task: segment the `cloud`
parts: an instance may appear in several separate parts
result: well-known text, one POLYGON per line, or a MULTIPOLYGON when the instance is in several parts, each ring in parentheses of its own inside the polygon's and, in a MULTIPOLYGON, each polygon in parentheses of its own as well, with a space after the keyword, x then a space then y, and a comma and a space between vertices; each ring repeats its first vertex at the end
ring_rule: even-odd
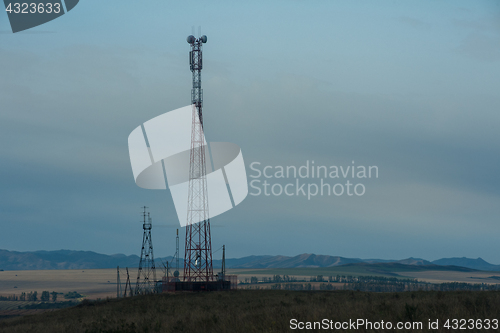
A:
POLYGON ((461 41, 456 51, 470 58, 487 62, 495 62, 500 60, 500 7, 496 6, 496 9, 486 15, 480 16, 469 13, 467 16, 453 19, 451 24, 459 30, 465 32, 465 36, 461 41))
POLYGON ((496 62, 500 60, 500 34, 496 36, 479 33, 472 33, 463 39, 460 45, 457 49, 458 52, 471 58, 487 62, 496 62))
MULTIPOLYGON (((276 39, 280 31, 269 21, 268 34, 255 33, 253 27, 229 34, 248 36, 244 44, 224 34, 225 25, 216 25, 220 36, 208 39, 203 77, 206 136, 209 141, 231 141, 241 146, 246 164, 256 161, 271 165, 302 165, 308 159, 324 165, 349 165, 353 159, 359 164, 379 166, 380 178, 367 185, 367 195, 354 201, 346 198, 298 198, 248 197, 239 207, 212 220, 213 225, 226 225, 213 234, 214 243, 224 241, 235 255, 262 254, 311 252, 366 257, 369 252, 388 256, 406 246, 408 256, 428 256, 446 248, 465 249, 455 244, 473 234, 469 248, 481 248, 484 255, 494 240, 500 183, 497 169, 500 162, 500 137, 498 131, 500 100, 495 94, 499 69, 491 64, 498 60, 498 38, 493 25, 467 20, 447 30, 439 26, 424 30, 428 16, 409 13, 400 20, 411 28, 394 31, 394 27, 375 24, 385 17, 366 22, 332 10, 344 19, 335 21, 343 30, 330 29, 334 35, 316 33, 314 24, 294 35, 301 27, 294 25, 292 46, 287 38, 276 39), (439 50, 444 40, 455 46, 459 56, 439 50), (251 41, 259 41, 257 51, 251 41), (407 30, 415 34, 408 38, 407 30)), ((120 33, 121 40, 109 45, 110 35, 102 32, 100 41, 88 36, 43 47, 29 35, 23 43, 0 47, 0 102, 1 205, 0 220, 7 221, 1 242, 11 249, 34 250, 50 246, 111 252, 138 253, 141 233, 139 207, 145 204, 152 209, 154 223, 175 224, 176 217, 169 191, 146 191, 135 186, 128 157, 127 136, 139 123, 190 103, 191 76, 187 62, 188 45, 183 39, 168 52, 152 46, 158 39, 142 40, 150 25, 129 38, 120 33)), ((157 242, 154 251, 168 250, 169 244, 157 242)), ((170 40, 179 37, 173 30, 170 40)), ((158 232, 155 241, 166 235, 158 232)), ((109 26, 108 16, 101 21, 109 26)))
POLYGON ((413 17, 407 16, 402 16, 398 18, 398 21, 404 24, 414 28, 418 28, 429 27, 429 24, 424 21, 424 20, 413 17))

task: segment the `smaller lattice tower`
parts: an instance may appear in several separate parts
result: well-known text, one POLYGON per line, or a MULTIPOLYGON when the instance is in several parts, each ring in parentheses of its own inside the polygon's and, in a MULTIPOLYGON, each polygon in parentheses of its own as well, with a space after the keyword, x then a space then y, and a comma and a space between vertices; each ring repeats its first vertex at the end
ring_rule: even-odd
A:
POLYGON ((153 253, 153 248, 151 234, 152 224, 152 220, 149 213, 146 212, 147 207, 143 206, 143 238, 141 254, 138 271, 135 294, 142 294, 153 293, 155 290, 156 272, 153 253))

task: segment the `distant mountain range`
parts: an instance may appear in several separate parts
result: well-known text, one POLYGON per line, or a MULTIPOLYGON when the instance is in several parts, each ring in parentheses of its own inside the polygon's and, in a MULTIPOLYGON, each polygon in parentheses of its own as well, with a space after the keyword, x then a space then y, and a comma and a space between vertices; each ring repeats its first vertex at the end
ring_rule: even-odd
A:
POLYGON ((433 261, 432 263, 438 265, 451 265, 471 268, 479 270, 490 271, 500 271, 500 265, 494 265, 489 263, 485 261, 481 258, 473 259, 463 257, 461 258, 445 258, 433 261))
MULTIPOLYGON (((336 256, 308 254, 302 254, 294 257, 284 256, 250 256, 234 259, 226 259, 226 268, 249 268, 253 269, 266 268, 289 268, 312 267, 330 267, 342 265, 350 265, 361 264, 365 265, 376 264, 423 266, 428 270, 435 266, 436 271, 442 266, 456 266, 470 269, 492 271, 500 271, 500 265, 493 265, 480 258, 475 259, 465 258, 443 258, 432 262, 417 258, 411 258, 400 260, 367 259, 347 258, 336 256)), ((121 254, 109 255, 101 254, 90 251, 73 251, 69 250, 22 252, 0 250, 0 270, 39 270, 62 269, 95 269, 121 267, 138 267, 140 258, 135 255, 125 255, 121 254)), ((170 262, 173 257, 155 258, 156 267, 163 267, 163 263, 170 262)), ((214 268, 221 268, 221 260, 213 260, 214 268)), ((180 265, 183 266, 183 260, 179 259, 180 265)))
POLYGON ((69 250, 47 251, 23 252, 0 250, 0 269, 9 270, 39 270, 62 269, 74 269, 109 268, 118 266, 129 267, 137 267, 139 262, 139 257, 135 255, 127 256, 122 254, 110 255, 101 254, 90 251, 73 251, 69 250))

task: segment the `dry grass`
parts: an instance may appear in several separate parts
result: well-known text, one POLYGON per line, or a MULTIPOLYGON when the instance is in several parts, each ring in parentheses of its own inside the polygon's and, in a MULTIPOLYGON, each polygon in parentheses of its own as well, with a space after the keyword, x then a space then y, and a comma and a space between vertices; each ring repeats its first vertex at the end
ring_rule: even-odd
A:
MULTIPOLYGON (((0 271, 0 296, 8 296, 14 294, 19 295, 23 292, 37 291, 40 295, 43 290, 65 293, 72 291, 76 291, 84 295, 89 299, 116 297, 116 269, 93 269, 89 270, 48 270, 0 271)), ((499 279, 492 279, 488 277, 500 274, 500 272, 464 272, 442 271, 426 271, 424 272, 399 272, 404 276, 417 278, 421 281, 436 283, 448 282, 452 281, 472 283, 498 283, 499 279)), ((263 269, 259 270, 251 269, 228 270, 227 274, 238 274, 238 280, 242 281, 256 275, 260 280, 264 277, 270 278, 275 274, 288 275, 300 279, 308 279, 312 276, 322 275, 326 278, 330 275, 336 276, 338 272, 338 268, 313 268, 291 269, 263 269)), ((136 281, 137 268, 129 268, 132 284, 136 281)), ((367 272, 357 272, 341 272, 350 275, 374 275, 367 272)), ((120 269, 122 285, 126 279, 125 269, 120 269)), ((158 279, 162 273, 158 271, 158 279)), ((258 286, 265 289, 265 285, 258 286)))
MULTIPOLYGON (((496 318, 500 317, 500 292, 416 292, 394 293, 370 293, 346 291, 315 292, 287 291, 240 291, 235 292, 185 293, 142 296, 118 300, 114 299, 97 303, 86 303, 74 308, 59 310, 38 315, 0 321, 0 331, 6 333, 25 332, 189 332, 290 332, 290 319, 295 318, 301 321, 320 321, 325 318, 337 321, 347 321, 351 319, 363 318, 373 321, 420 321, 424 323, 424 330, 429 319, 433 320, 438 319, 442 322, 449 318, 477 319, 496 318)), ((437 332, 450 332, 442 329, 437 332)))
MULTIPOLYGON (((46 290, 50 292, 54 291, 62 293, 66 293, 72 291, 77 291, 92 299, 111 297, 116 297, 116 269, 92 269, 90 270, 33 270, 11 271, 0 271, 0 295, 7 296, 14 294, 19 295, 23 292, 37 291, 40 297, 42 291, 46 290)), ((130 272, 132 281, 135 281, 137 269, 132 269, 130 272)), ((123 275, 121 281, 125 282, 123 275)))

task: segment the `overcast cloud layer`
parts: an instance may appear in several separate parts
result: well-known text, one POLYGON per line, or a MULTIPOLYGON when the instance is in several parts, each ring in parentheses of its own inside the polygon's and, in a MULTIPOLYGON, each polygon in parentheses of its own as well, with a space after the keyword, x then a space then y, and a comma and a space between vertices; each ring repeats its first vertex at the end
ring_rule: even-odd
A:
MULTIPOLYGON (((69 249, 113 253, 139 254, 142 236, 140 206, 149 206, 153 219, 153 241, 156 257, 175 253, 175 228, 179 225, 169 191, 144 190, 135 185, 128 156, 127 137, 133 129, 154 116, 190 104, 191 75, 188 64, 189 45, 184 41, 194 24, 209 38, 204 47, 203 79, 205 132, 208 141, 232 141, 241 147, 249 175, 256 175, 249 166, 253 162, 274 166, 303 165, 309 160, 318 165, 378 165, 379 179, 363 180, 367 192, 360 197, 251 196, 233 210, 211 220, 214 251, 225 243, 228 257, 267 254, 297 255, 305 252, 349 257, 399 259, 411 256, 430 260, 454 256, 479 257, 499 265, 497 246, 500 229, 500 131, 500 4, 496 1, 317 1, 313 2, 265 1, 246 3, 188 1, 173 5, 164 1, 153 1, 145 7, 134 2, 86 0, 65 16, 25 32, 11 34, 6 13, 0 13, 0 224, 0 248, 19 251, 69 249)), ((269 180, 286 184, 296 179, 269 180)))

